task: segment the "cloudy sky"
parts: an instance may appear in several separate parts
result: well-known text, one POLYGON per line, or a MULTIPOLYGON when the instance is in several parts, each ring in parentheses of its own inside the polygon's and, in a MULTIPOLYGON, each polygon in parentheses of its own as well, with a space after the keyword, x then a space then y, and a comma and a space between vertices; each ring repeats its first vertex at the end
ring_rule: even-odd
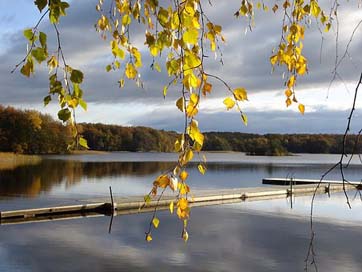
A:
MULTIPOLYGON (((271 73, 269 57, 280 38, 282 15, 280 11, 275 14, 260 12, 256 14, 256 25, 252 32, 246 31, 246 21, 233 16, 241 2, 237 0, 213 1, 213 6, 205 9, 214 23, 223 25, 226 42, 222 47, 224 65, 221 65, 211 54, 205 70, 223 78, 233 87, 245 87, 248 91, 250 101, 241 104, 250 121, 247 127, 242 124, 239 113, 234 111, 227 112, 222 102, 228 94, 224 87, 215 82, 212 94, 202 101, 198 120, 203 131, 237 131, 251 133, 343 133, 348 112, 352 102, 355 87, 362 69, 362 24, 355 32, 353 41, 349 48, 349 55, 339 67, 339 72, 343 80, 336 80, 328 91, 336 54, 336 26, 332 27, 330 33, 324 33, 322 51, 320 50, 322 37, 314 23, 307 30, 304 45, 305 54, 309 60, 309 74, 299 81, 297 88, 298 100, 307 106, 304 117, 297 112, 296 104, 286 109, 282 73, 279 69, 271 73)), ((77 122, 99 122, 124 125, 140 125, 169 130, 181 130, 183 115, 175 108, 175 102, 179 95, 177 88, 171 89, 165 101, 162 95, 163 86, 168 82, 167 75, 150 70, 151 59, 145 50, 143 56, 144 66, 141 71, 145 89, 138 89, 133 82, 127 82, 125 89, 118 89, 119 72, 105 72, 105 67, 112 59, 108 44, 101 39, 93 27, 98 15, 95 9, 97 1, 93 0, 70 1, 67 17, 62 19, 60 26, 64 51, 69 64, 73 67, 85 70, 85 99, 88 103, 88 112, 77 112, 77 122)), ((47 93, 47 73, 40 68, 32 78, 26 79, 18 73, 9 74, 13 67, 26 54, 26 43, 22 35, 22 29, 35 25, 40 15, 32 0, 19 0, 17 1, 0 1, 0 104, 18 107, 36 109, 56 116, 57 104, 53 102, 45 108, 42 104, 42 99, 47 93)), ((342 2, 339 14, 339 42, 337 48, 338 55, 342 56, 353 30, 362 19, 362 8, 358 8, 358 1, 342 2)), ((353 127, 354 131, 358 131, 362 110, 362 93, 357 105, 357 110, 353 127)), ((40 30, 49 33, 50 45, 55 51, 52 29, 46 21, 40 25, 40 30)), ((136 28, 136 32, 132 37, 133 41, 142 45, 143 30, 136 28)), ((330 1, 325 1, 326 8, 330 1)))

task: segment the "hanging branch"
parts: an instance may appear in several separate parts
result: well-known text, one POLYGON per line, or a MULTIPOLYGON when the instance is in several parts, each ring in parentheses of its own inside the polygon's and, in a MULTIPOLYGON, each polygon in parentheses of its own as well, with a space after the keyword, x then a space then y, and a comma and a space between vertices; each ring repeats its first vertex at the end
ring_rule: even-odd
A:
MULTIPOLYGON (((314 266, 316 272, 318 270, 316 260, 316 256, 314 248, 315 230, 314 232, 313 220, 314 206, 316 194, 326 176, 336 169, 339 169, 343 185, 343 190, 346 200, 347 205, 351 210, 351 206, 348 194, 347 195, 346 184, 352 185, 349 181, 345 178, 343 161, 346 156, 347 158, 346 147, 346 141, 350 128, 354 112, 359 88, 362 82, 362 72, 361 74, 358 83, 355 89, 353 101, 351 110, 347 119, 347 125, 345 131, 343 135, 342 145, 342 149, 339 161, 327 170, 321 177, 314 191, 311 202, 310 217, 310 233, 311 233, 309 245, 307 253, 305 260, 305 269, 307 272, 309 263, 314 266)), ((358 191, 358 185, 353 185, 358 191)))

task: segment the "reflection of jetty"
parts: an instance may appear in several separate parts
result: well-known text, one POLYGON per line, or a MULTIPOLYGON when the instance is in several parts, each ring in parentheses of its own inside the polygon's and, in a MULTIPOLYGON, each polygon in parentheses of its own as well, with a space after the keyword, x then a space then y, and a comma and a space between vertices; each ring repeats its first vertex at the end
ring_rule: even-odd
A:
MULTIPOLYGON (((121 215, 148 212, 153 211, 156 206, 158 210, 168 209, 170 202, 175 200, 175 196, 170 195, 166 195, 159 201, 153 200, 146 205, 144 203, 143 197, 115 197, 112 204, 111 198, 99 198, 88 200, 80 200, 81 204, 76 205, 29 209, 9 211, 2 211, 0 220, 1 224, 13 224, 44 221, 59 220, 74 218, 94 216, 113 215, 121 215)), ((264 179, 263 183, 267 182, 275 184, 290 184, 279 186, 261 187, 230 189, 222 189, 193 191, 189 196, 190 207, 242 202, 247 201, 267 200, 292 196, 311 195, 315 192, 320 194, 343 191, 343 186, 347 190, 359 188, 360 182, 352 184, 345 184, 335 181, 323 181, 317 189, 316 181, 297 180, 275 179, 264 179), (302 181, 310 184, 304 185, 292 185, 300 183, 297 181, 302 181)))

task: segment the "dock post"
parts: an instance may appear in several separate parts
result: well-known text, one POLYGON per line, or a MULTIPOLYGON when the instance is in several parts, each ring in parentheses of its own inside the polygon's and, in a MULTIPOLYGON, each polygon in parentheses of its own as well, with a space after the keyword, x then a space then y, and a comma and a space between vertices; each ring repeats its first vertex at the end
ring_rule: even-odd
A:
POLYGON ((116 212, 117 208, 117 204, 114 202, 112 190, 111 186, 109 186, 110 193, 111 203, 111 212, 113 216, 116 212))

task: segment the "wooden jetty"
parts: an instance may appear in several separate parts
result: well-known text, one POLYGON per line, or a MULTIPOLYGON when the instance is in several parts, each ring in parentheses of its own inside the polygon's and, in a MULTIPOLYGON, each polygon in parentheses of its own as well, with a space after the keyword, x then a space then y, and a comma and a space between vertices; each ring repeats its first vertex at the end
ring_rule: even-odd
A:
MULTIPOLYGON (((0 211, 0 225, 36 222, 55 220, 62 220, 74 218, 110 215, 120 215, 149 212, 154 210, 156 206, 158 210, 168 209, 170 202, 175 200, 175 195, 165 195, 160 201, 154 200, 145 205, 143 197, 118 197, 112 198, 99 198, 87 200, 80 200, 81 204, 65 206, 6 211, 0 211)), ((317 190, 315 184, 300 185, 294 186, 279 186, 261 187, 228 189, 222 189, 193 191, 189 197, 190 207, 203 206, 233 203, 245 201, 251 201, 266 200, 289 197, 289 196, 312 195, 315 191, 320 194, 332 192, 338 192, 343 190, 343 184, 332 183, 322 184, 317 190)), ((355 189, 356 185, 345 184, 345 190, 355 189)))
MULTIPOLYGON (((317 184, 321 181, 320 180, 310 179, 305 179, 285 178, 263 178, 262 182, 263 184, 278 185, 287 185, 294 184, 292 185, 309 184, 317 184)), ((321 184, 336 184, 343 185, 343 181, 341 180, 323 180, 322 179, 321 184)), ((362 181, 347 181, 349 182, 345 182, 345 184, 353 185, 359 189, 361 189, 362 187, 362 181)))

